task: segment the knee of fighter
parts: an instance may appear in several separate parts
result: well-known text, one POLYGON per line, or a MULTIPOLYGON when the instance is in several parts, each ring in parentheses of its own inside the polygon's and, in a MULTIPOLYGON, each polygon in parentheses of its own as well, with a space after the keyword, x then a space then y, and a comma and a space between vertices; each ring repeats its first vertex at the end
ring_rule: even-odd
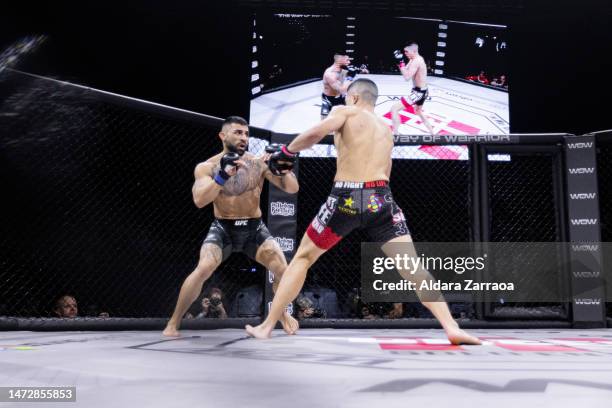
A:
POLYGON ((204 279, 208 279, 212 274, 214 270, 214 268, 210 265, 203 263, 199 263, 196 268, 194 272, 199 278, 204 279))
POLYGON ((261 255, 269 259, 277 255, 277 251, 275 247, 272 245, 266 245, 261 248, 261 255))

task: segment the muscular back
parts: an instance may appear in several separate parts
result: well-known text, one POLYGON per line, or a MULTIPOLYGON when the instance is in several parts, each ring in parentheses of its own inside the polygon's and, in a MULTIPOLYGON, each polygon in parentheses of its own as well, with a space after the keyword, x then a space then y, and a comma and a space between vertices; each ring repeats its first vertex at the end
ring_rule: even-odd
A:
POLYGON ((413 79, 414 86, 416 86, 424 89, 427 88, 427 67, 423 57, 419 56, 409 61, 409 68, 410 70, 410 65, 414 65, 414 69, 416 69, 413 79))
POLYGON ((345 110, 347 118, 341 129, 335 133, 334 140, 337 150, 337 172, 334 180, 353 181, 389 180, 391 165, 391 153, 393 145, 393 137, 391 131, 384 121, 371 112, 356 106, 344 106, 336 109, 345 110))
POLYGON ((338 71, 334 69, 334 65, 325 70, 323 77, 323 94, 330 96, 337 96, 341 94, 341 90, 342 84, 344 80, 344 75, 342 71, 338 71))
MULTIPOLYGON (((260 198, 264 180, 263 174, 266 168, 265 164, 261 158, 257 158, 247 151, 241 159, 246 163, 238 169, 237 174, 228 180, 219 194, 213 202, 215 217, 227 219, 256 218, 261 217, 260 198)), ((211 176, 218 172, 220 160, 223 154, 221 152, 207 161, 215 164, 212 169, 211 176)))

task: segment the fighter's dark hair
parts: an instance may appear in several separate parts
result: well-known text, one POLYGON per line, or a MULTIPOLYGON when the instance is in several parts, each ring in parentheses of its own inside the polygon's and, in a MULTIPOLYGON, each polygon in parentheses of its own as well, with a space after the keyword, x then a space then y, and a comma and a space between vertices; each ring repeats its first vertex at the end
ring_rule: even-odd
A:
POLYGON ((239 116, 229 116, 223 121, 222 126, 223 127, 230 124, 237 124, 245 126, 248 126, 248 122, 243 118, 239 116))
POLYGON ((221 289, 217 287, 214 287, 210 289, 209 293, 209 297, 213 297, 211 296, 215 293, 219 293, 222 297, 223 295, 223 293, 221 289))
POLYGON ((76 297, 70 294, 64 294, 56 299, 54 303, 54 311, 58 309, 62 306, 61 304, 61 300, 67 297, 74 299, 76 301, 76 297))
POLYGON ((359 78, 351 83, 347 90, 347 93, 354 89, 357 94, 361 96, 364 100, 374 106, 378 97, 378 88, 375 82, 369 79, 359 78))
POLYGON ((418 43, 414 41, 408 41, 404 46, 404 50, 407 47, 413 46, 413 45, 417 46, 418 49, 418 43))

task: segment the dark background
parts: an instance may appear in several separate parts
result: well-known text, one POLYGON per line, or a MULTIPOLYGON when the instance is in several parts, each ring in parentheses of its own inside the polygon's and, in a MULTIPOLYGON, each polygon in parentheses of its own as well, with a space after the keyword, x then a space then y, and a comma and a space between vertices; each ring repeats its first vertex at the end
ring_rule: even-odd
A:
MULTIPOLYGON (((261 10, 254 14, 256 21, 256 39, 257 53, 254 57, 259 64, 255 72, 259 73, 261 80, 260 85, 264 93, 269 92, 298 83, 321 79, 323 71, 333 63, 333 54, 338 53, 346 54, 346 49, 353 49, 351 64, 359 67, 365 63, 372 74, 400 74, 392 51, 400 49, 409 41, 418 40, 420 51, 428 64, 434 62, 439 21, 410 19, 384 15, 374 15, 360 18, 356 21, 346 19, 347 12, 336 14, 277 14, 268 10, 261 10), (355 29, 351 31, 356 37, 346 37, 348 24, 355 25, 355 29), (345 44, 350 40, 355 44, 345 44)), ((472 46, 475 38, 463 39, 468 48, 472 46)), ((251 97, 261 96, 257 93, 251 97)))
POLYGON ((439 22, 408 19, 392 18, 374 15, 374 16, 361 19, 358 23, 356 57, 358 66, 364 56, 368 56, 368 66, 372 74, 394 72, 400 75, 392 55, 394 49, 401 49, 408 41, 416 41, 419 45, 419 51, 427 63, 433 63, 435 59, 438 26, 439 22))
POLYGON ((334 53, 345 50, 344 38, 345 30, 343 23, 345 18, 334 15, 322 14, 306 17, 285 17, 275 16, 273 12, 265 12, 255 13, 258 51, 257 58, 264 91, 312 78, 320 77, 325 66, 331 65, 334 53))
POLYGON ((510 28, 509 74, 512 85, 510 96, 512 132, 566 132, 581 133, 610 127, 608 116, 596 113, 608 105, 611 87, 608 78, 611 66, 609 56, 612 40, 609 28, 611 5, 604 0, 588 0, 577 3, 566 1, 486 1, 482 0, 437 2, 407 1, 310 1, 296 7, 297 2, 233 0, 222 5, 188 1, 172 5, 160 2, 133 1, 126 3, 107 2, 88 5, 73 0, 41 5, 24 5, 10 11, 4 10, 0 19, 0 47, 4 47, 25 34, 44 33, 51 38, 35 56, 29 58, 20 68, 75 81, 107 90, 213 115, 248 114, 248 109, 252 26, 251 17, 254 11, 350 13, 365 21, 373 17, 402 15, 504 24, 510 28))
POLYGON ((456 23, 448 23, 448 46, 446 51, 444 72, 446 76, 463 78, 479 74, 482 69, 490 81, 504 74, 508 77, 509 62, 507 57, 513 44, 510 40, 512 30, 505 28, 456 23), (477 37, 484 39, 483 47, 476 47, 475 42, 477 37), (500 44, 503 40, 507 43, 507 49, 497 49, 495 44, 500 44))
MULTIPOLYGON (((85 98, 71 87, 45 86, 50 81, 35 81, 21 88, 3 74, 0 83, 0 184, 3 188, 5 206, 0 238, 5 265, 0 269, 4 303, 25 315, 47 307, 52 295, 69 291, 104 308, 114 316, 168 315, 184 275, 193 268, 203 232, 213 216, 210 211, 198 212, 192 205, 189 189, 194 164, 218 150, 217 125, 202 127, 194 120, 169 120, 151 114, 85 98)), ((18 68, 144 99, 219 116, 248 112, 253 11, 271 12, 274 3, 230 2, 220 9, 189 2, 173 6, 151 2, 109 3, 86 6, 70 1, 47 6, 32 6, 0 14, 0 48, 28 34, 43 33, 50 39, 18 68)), ((372 6, 366 1, 327 2, 327 9, 311 8, 309 12, 352 13, 367 24, 398 15, 486 22, 511 26, 509 63, 511 116, 514 132, 541 132, 564 131, 579 133, 610 127, 608 116, 599 114, 600 108, 609 106, 609 6, 602 2, 582 2, 579 7, 555 3, 555 7, 509 2, 450 1, 444 4, 420 2, 387 3, 393 10, 372 6)), ((229 267, 235 274, 226 278, 246 286, 261 280, 262 273, 237 277, 249 265, 244 258, 234 258, 238 263, 229 267)), ((428 220, 418 210, 431 213, 426 203, 401 202, 417 219, 428 220)), ((209 283, 221 286, 230 298, 243 287, 227 285, 222 272, 209 283)), ((407 163, 416 166, 450 166, 462 164, 444 160, 407 163)), ((462 174, 456 170, 432 169, 417 172, 439 176, 462 174)), ((512 172, 509 179, 523 185, 535 178, 512 172)), ((320 282, 327 278, 322 270, 310 279, 320 282)), ((447 203, 449 189, 444 186, 442 198, 447 203)), ((419 225, 410 225, 418 238, 419 225)), ((311 165, 316 176, 323 170, 311 165)), ((466 210, 470 206, 453 203, 466 210)), ((285 7, 284 11, 302 11, 285 7)))

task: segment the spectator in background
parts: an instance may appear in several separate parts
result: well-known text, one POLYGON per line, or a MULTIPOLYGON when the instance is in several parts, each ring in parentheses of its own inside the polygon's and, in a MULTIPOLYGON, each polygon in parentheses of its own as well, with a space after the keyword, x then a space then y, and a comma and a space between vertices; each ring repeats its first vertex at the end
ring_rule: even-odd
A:
POLYGON ((426 65, 428 74, 433 74, 434 72, 434 70, 431 64, 431 60, 427 60, 426 65))
POLYGON ((223 302, 223 294, 220 289, 215 287, 211 289, 209 297, 204 297, 201 302, 202 310, 196 317, 201 318, 205 317, 208 318, 218 318, 223 319, 227 318, 227 313, 224 307, 223 302))
POLYGON ((382 58, 380 59, 379 59, 377 65, 376 63, 375 69, 377 73, 390 72, 394 70, 396 68, 394 67, 393 67, 389 69, 385 68, 385 64, 382 58))
POLYGON ((310 299, 304 295, 300 295, 296 301, 296 308, 297 312, 296 315, 299 320, 310 318, 326 318, 326 314, 325 310, 319 309, 314 307, 314 302, 310 299))
POLYGON ((86 306, 85 311, 85 316, 90 317, 97 317, 106 318, 110 317, 109 313, 107 312, 100 312, 99 309, 100 309, 98 305, 96 304, 90 304, 86 306))
POLYGON ((363 304, 361 308, 361 319, 377 319, 381 318, 386 319, 397 319, 403 317, 403 303, 379 303, 375 303, 363 304))
POLYGON ((64 295, 56 300, 55 305, 53 311, 56 316, 62 318, 73 318, 77 317, 78 313, 78 306, 75 297, 68 295, 64 295))
POLYGON ((387 315, 386 318, 393 319, 398 319, 403 317, 404 310, 403 308, 403 304, 401 303, 392 303, 392 308, 387 315))
POLYGON ((490 85, 500 87, 507 88, 508 86, 507 82, 507 78, 506 76, 502 74, 499 78, 495 78, 491 81, 490 85))
MULTIPOLYGON (((53 311, 53 315, 57 317, 64 318, 73 318, 78 317, 78 305, 77 301, 75 297, 67 294, 62 296, 56 300, 53 311)), ((110 317, 108 312, 99 312, 98 306, 94 304, 85 307, 85 316, 92 317, 99 317, 106 318, 110 317)))
POLYGON ((368 304, 363 304, 361 307, 361 315, 360 317, 365 320, 372 320, 377 319, 380 317, 379 316, 370 312, 370 308, 368 304))
POLYGON ((369 62, 368 61, 368 57, 366 54, 363 58, 363 62, 362 63, 359 67, 359 73, 362 74, 369 74, 370 72, 368 66, 369 62))
POLYGON ((489 80, 486 75, 484 71, 480 71, 480 73, 477 78, 477 81, 484 84, 489 84, 489 80))

